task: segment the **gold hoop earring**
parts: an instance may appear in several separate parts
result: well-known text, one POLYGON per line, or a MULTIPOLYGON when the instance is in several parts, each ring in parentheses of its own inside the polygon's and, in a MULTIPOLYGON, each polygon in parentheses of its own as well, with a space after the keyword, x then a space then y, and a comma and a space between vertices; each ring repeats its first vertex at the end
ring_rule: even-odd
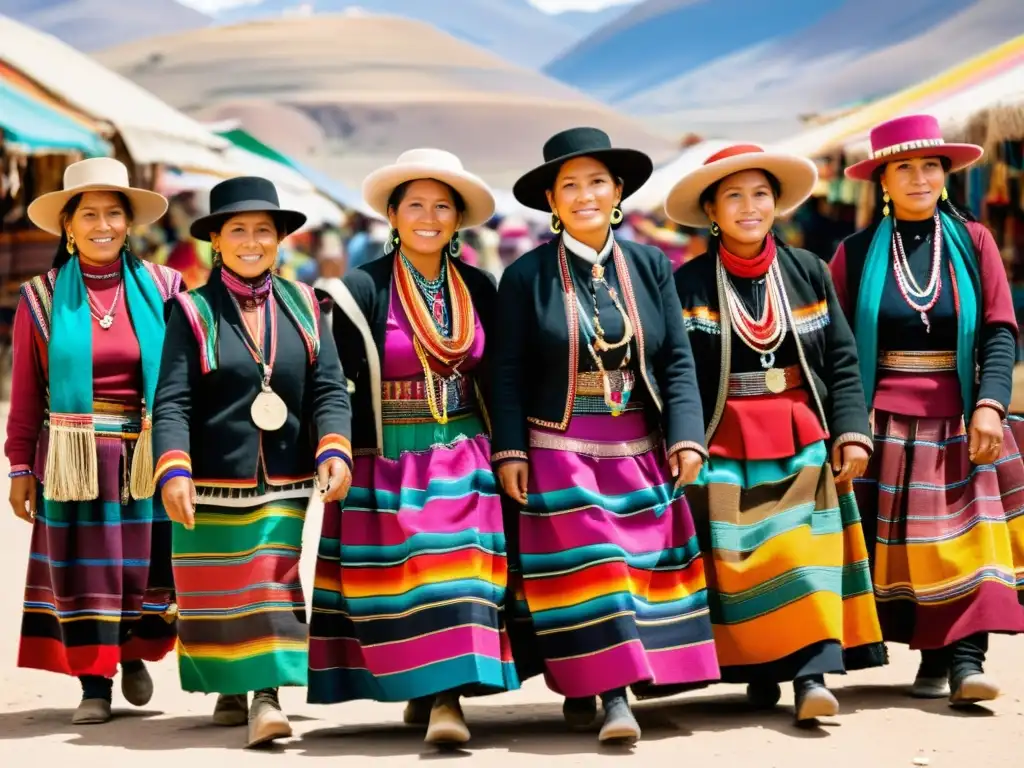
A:
POLYGON ((717 237, 721 232, 720 228, 717 222, 712 221, 709 230, 711 235, 717 237))
POLYGON ((613 225, 618 225, 623 219, 623 213, 620 207, 617 205, 613 207, 610 217, 610 223, 613 225))
POLYGON ((557 213, 553 211, 551 215, 550 228, 551 232, 555 234, 559 234, 562 230, 562 223, 557 213))
POLYGON ((891 213, 889 204, 890 202, 890 197, 887 191, 883 190, 883 198, 884 206, 882 210, 883 217, 888 217, 891 213))
POLYGON ((69 234, 67 240, 66 249, 69 255, 74 256, 76 252, 76 245, 75 241, 74 236, 69 234))

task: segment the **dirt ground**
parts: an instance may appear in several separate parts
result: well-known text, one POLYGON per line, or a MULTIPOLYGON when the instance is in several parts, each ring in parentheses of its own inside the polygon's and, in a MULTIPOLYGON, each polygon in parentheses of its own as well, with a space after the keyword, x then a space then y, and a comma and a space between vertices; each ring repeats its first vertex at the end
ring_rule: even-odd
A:
MULTIPOLYGON (((666 700, 639 704, 636 712, 645 737, 634 749, 600 749, 595 734, 566 733, 561 720, 560 701, 535 679, 515 693, 468 701, 465 711, 474 738, 465 750, 440 755, 422 743, 422 732, 401 724, 401 705, 359 702, 329 707, 308 706, 302 690, 283 691, 282 700, 295 725, 295 738, 263 753, 240 750, 245 732, 209 724, 214 698, 180 692, 173 659, 151 667, 157 690, 152 703, 142 711, 129 708, 115 687, 115 721, 102 726, 72 726, 69 719, 80 695, 76 680, 15 668, 20 609, 30 530, 7 509, 7 464, 0 465, 0 582, 6 586, 0 592, 0 768, 21 768, 33 762, 109 768, 207 765, 223 759, 233 766, 373 765, 410 766, 421 760, 475 758, 479 767, 521 766, 523 760, 538 760, 538 767, 580 765, 599 760, 646 760, 649 766, 720 765, 729 768, 895 768, 903 766, 1013 768, 1024 765, 1024 638, 993 638, 988 669, 1003 685, 1004 695, 990 706, 965 714, 950 709, 944 701, 918 702, 905 695, 916 668, 915 655, 894 646, 890 667, 831 679, 842 707, 841 715, 809 731, 792 726, 792 695, 789 691, 776 711, 766 714, 747 711, 740 687, 724 685, 666 700)), ((313 555, 319 530, 319 509, 311 509, 306 531, 306 551, 313 555)), ((313 560, 305 557, 302 572, 308 589, 313 560)), ((0 425, 6 419, 6 408, 0 406, 0 425)))

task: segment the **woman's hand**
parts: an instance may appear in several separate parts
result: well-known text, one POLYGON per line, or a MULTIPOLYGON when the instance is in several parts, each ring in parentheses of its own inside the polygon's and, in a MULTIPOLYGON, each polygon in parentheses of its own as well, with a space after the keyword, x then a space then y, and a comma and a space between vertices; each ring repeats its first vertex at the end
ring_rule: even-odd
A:
POLYGON ((317 480, 321 495, 322 503, 340 502, 346 497, 351 487, 352 477, 350 468, 344 461, 338 458, 331 458, 319 465, 317 469, 317 480))
POLYGON ((999 411, 989 406, 980 406, 973 412, 968 432, 969 460, 976 465, 992 464, 999 457, 1003 442, 1003 432, 1002 417, 999 411))
POLYGON ((29 474, 11 478, 9 499, 15 516, 27 522, 32 523, 36 514, 37 491, 37 481, 34 475, 29 474))
POLYGON ((195 508, 198 501, 194 484, 190 477, 182 476, 175 476, 166 482, 161 489, 161 496, 164 507, 171 520, 182 525, 189 531, 195 528, 195 508))
POLYGON ((870 456, 866 448, 860 444, 852 442, 833 447, 832 467, 834 474, 834 481, 836 485, 848 482, 863 475, 867 468, 870 456))
POLYGON ((686 485, 693 483, 697 479, 704 460, 700 453, 691 449, 684 448, 678 450, 669 456, 669 462, 672 474, 675 479, 675 490, 679 489, 686 485))
POLYGON ((509 497, 523 506, 527 505, 527 489, 529 474, 529 466, 526 460, 510 460, 500 464, 497 469, 497 477, 502 489, 509 497))

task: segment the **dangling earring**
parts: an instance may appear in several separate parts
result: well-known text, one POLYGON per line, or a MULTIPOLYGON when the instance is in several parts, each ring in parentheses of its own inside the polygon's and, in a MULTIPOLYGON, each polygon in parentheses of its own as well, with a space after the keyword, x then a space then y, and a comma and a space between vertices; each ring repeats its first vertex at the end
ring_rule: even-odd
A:
POLYGON ((75 241, 74 236, 69 234, 67 240, 66 249, 69 255, 74 256, 76 252, 76 245, 75 241))
POLYGON ((455 231, 448 245, 448 252, 449 256, 454 258, 458 256, 461 251, 461 243, 458 231, 455 231))
POLYGON ((948 201, 949 197, 948 191, 946 187, 944 186, 941 193, 941 200, 944 201, 948 201))
POLYGON ((717 237, 721 232, 720 228, 717 222, 712 221, 709 229, 711 235, 717 237))
POLYGON ((396 228, 391 228, 388 238, 384 245, 384 251, 387 256, 393 253, 396 249, 400 247, 400 237, 396 228))
POLYGON ((551 232, 555 234, 559 234, 562 230, 562 224, 558 215, 556 212, 552 212, 551 217, 550 228, 551 232))
POLYGON ((890 214, 890 206, 889 208, 890 197, 887 191, 883 190, 883 198, 884 206, 882 210, 883 217, 888 217, 890 214))
POLYGON ((610 217, 610 223, 613 225, 618 225, 623 219, 623 213, 620 207, 617 205, 613 207, 610 217))

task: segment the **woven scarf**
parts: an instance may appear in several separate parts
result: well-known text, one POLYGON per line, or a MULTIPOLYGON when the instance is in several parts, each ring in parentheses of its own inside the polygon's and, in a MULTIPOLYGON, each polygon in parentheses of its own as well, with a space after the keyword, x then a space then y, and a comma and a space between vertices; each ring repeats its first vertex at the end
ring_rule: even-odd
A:
MULTIPOLYGON (((93 419, 93 322, 87 293, 78 258, 71 258, 59 271, 55 280, 48 351, 49 367, 49 445, 44 483, 47 504, 74 501, 90 501, 98 497, 98 467, 93 419)), ((122 252, 121 259, 125 301, 138 340, 141 353, 144 408, 151 408, 155 395, 164 335, 163 297, 144 264, 128 252, 122 252)), ((142 494, 150 504, 152 477, 136 479, 134 466, 132 473, 133 496, 138 500, 142 494), (136 494, 139 483, 149 491, 136 494)), ((144 423, 145 436, 141 434, 135 450, 141 452, 143 439, 148 440, 149 434, 144 423)))
MULTIPOLYGON (((964 408, 965 420, 969 422, 974 406, 977 334, 980 323, 979 309, 980 275, 972 241, 965 227, 946 213, 940 211, 940 223, 944 248, 952 265, 958 326, 957 341, 957 371, 964 408)), ((893 223, 891 217, 884 217, 872 239, 865 261, 858 297, 854 326, 861 375, 868 404, 872 403, 877 381, 878 339, 878 319, 884 287, 890 267, 893 235, 893 223)))
MULTIPOLYGON (((296 327, 305 344, 310 365, 315 361, 319 353, 319 307, 313 288, 272 275, 272 292, 296 327)), ((200 350, 200 366, 203 374, 216 370, 219 364, 218 312, 202 293, 197 290, 178 294, 176 298, 185 312, 200 350)), ((212 275, 210 282, 222 282, 218 275, 212 275)))

